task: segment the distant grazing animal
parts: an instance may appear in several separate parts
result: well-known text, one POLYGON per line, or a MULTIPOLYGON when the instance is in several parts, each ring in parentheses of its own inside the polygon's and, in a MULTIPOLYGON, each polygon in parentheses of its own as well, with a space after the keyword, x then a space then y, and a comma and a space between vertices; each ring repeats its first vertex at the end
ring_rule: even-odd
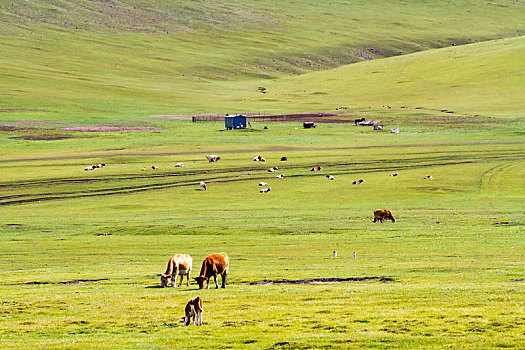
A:
POLYGON ((223 253, 216 253, 206 257, 203 261, 199 277, 194 278, 197 282, 200 289, 204 288, 205 281, 207 285, 206 288, 209 289, 209 279, 213 276, 216 284, 216 288, 218 288, 217 275, 221 274, 222 278, 222 283, 221 287, 224 288, 226 287, 226 280, 228 272, 229 266, 229 258, 227 254, 223 253))
POLYGON ((202 190, 207 190, 207 186, 206 186, 205 182, 200 182, 200 186, 202 190))
POLYGON ((265 162, 266 160, 266 159, 259 155, 255 157, 254 157, 253 161, 260 161, 265 162))
POLYGON ((329 180, 335 180, 334 176, 330 175, 326 175, 326 178, 329 180))
POLYGON ((86 171, 90 170, 94 170, 94 166, 89 166, 84 169, 86 171))
POLYGON ((183 326, 188 326, 192 320, 194 326, 196 325, 195 321, 197 321, 197 326, 202 325, 203 302, 200 296, 196 296, 187 303, 185 309, 185 314, 183 326))
POLYGON ((423 177, 425 178, 423 179, 433 179, 433 177, 429 175, 427 175, 423 177))
POLYGON ((180 277, 179 288, 182 283, 184 275, 186 275, 187 282, 187 286, 189 286, 190 273, 192 268, 192 258, 187 254, 176 254, 171 257, 168 263, 167 268, 165 273, 161 275, 161 285, 163 288, 168 286, 171 279, 171 286, 175 288, 176 282, 176 278, 180 273, 180 277))
POLYGON ((156 166, 152 166, 151 168, 154 170, 160 169, 156 166))
POLYGON ((276 178, 284 178, 284 174, 279 174, 281 175, 276 176, 276 178))
POLYGON ((219 159, 220 161, 220 157, 216 155, 207 155, 206 158, 207 158, 209 162, 218 162, 219 159))
POLYGON ((175 164, 175 167, 184 167, 184 164, 182 163, 179 163, 175 164))
POLYGON ((264 182, 260 182, 259 185, 260 186, 269 186, 269 184, 264 182))
POLYGON ((268 172, 274 172, 278 170, 278 167, 275 166, 270 168, 269 167, 268 172))
POLYGON ((270 187, 266 189, 262 189, 261 188, 260 193, 266 193, 271 191, 271 187, 270 187))
POLYGON ((393 177, 398 176, 398 173, 394 173, 389 175, 391 176, 389 177, 393 177))
POLYGON ((361 122, 365 121, 366 120, 363 116, 363 118, 356 119, 354 120, 355 124, 356 125, 361 122))
POLYGON ((352 185, 353 184, 360 184, 364 182, 364 180, 362 179, 358 180, 353 181, 352 185))
POLYGON ((141 168, 141 171, 146 171, 147 169, 148 168, 145 167, 141 168))
POLYGON ((378 221, 382 223, 385 219, 387 220, 391 220, 394 224, 396 221, 392 214, 389 210, 383 209, 376 209, 378 210, 374 210, 374 221, 372 222, 376 223, 378 221))
POLYGON ((321 171, 322 169, 322 167, 321 166, 317 166, 312 168, 311 167, 310 171, 321 171))
POLYGON ((280 160, 283 161, 287 161, 287 157, 283 156, 283 158, 282 156, 280 160))

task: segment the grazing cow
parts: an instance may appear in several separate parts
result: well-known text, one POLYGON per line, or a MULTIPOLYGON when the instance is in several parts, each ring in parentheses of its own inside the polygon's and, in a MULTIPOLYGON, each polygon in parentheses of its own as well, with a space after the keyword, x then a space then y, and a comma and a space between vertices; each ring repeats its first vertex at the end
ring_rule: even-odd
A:
POLYGON ((89 166, 84 169, 86 171, 90 170, 94 170, 94 166, 89 166))
POLYGON ((282 156, 280 160, 283 161, 287 161, 287 157, 283 156, 283 158, 282 156))
POLYGON ((429 175, 427 175, 423 177, 425 178, 423 179, 433 179, 433 177, 429 175))
POLYGON ((160 169, 156 166, 152 166, 151 168, 154 170, 160 169))
POLYGON ((274 172, 278 170, 278 167, 274 166, 274 167, 268 169, 268 172, 274 172))
POLYGON ((179 163, 175 164, 175 167, 184 167, 184 164, 182 163, 179 163))
POLYGON ((269 186, 269 184, 264 182, 260 182, 259 185, 260 186, 269 186))
POLYGON ((329 180, 335 180, 335 177, 331 175, 326 175, 326 178, 329 180))
POLYGON ((206 257, 203 261, 199 277, 194 278, 197 282, 200 289, 204 288, 205 281, 207 284, 206 288, 209 289, 209 280, 213 275, 215 282, 217 290, 218 288, 217 276, 219 273, 222 277, 222 283, 221 287, 224 288, 226 287, 226 280, 228 272, 229 266, 229 258, 227 254, 223 253, 216 253, 206 257))
POLYGON ((147 169, 148 168, 145 167, 141 168, 141 171, 146 171, 147 169))
POLYGON ((352 185, 353 183, 355 185, 356 184, 360 184, 364 182, 364 179, 359 179, 361 180, 357 180, 353 181, 352 185))
POLYGON ((284 174, 279 174, 281 175, 276 176, 276 178, 284 178, 284 174))
POLYGON ((260 193, 266 193, 271 191, 271 187, 270 187, 266 189, 262 189, 261 188, 260 193))
POLYGON ((207 190, 207 186, 206 186, 205 182, 200 182, 200 188, 203 190, 207 190))
POLYGON ((187 303, 185 309, 185 314, 183 326, 189 326, 191 319, 194 326, 196 325, 195 321, 197 320, 197 326, 202 324, 203 303, 200 296, 196 296, 187 303))
POLYGON ((176 286, 176 278, 180 273, 180 281, 178 287, 180 287, 182 283, 185 274, 187 278, 187 286, 189 286, 190 273, 192 268, 192 258, 187 254, 176 254, 171 257, 168 263, 167 268, 165 273, 161 275, 161 285, 163 288, 169 286, 171 278, 171 286, 174 287, 176 286))
POLYGON ((254 157, 253 161, 260 161, 264 162, 266 161, 265 158, 261 157, 263 156, 257 155, 259 156, 254 157))
POLYGON ((220 157, 216 155, 207 155, 206 158, 207 158, 209 162, 218 162, 219 159, 220 161, 220 157))
POLYGON ((394 173, 389 175, 391 176, 389 177, 393 177, 398 176, 398 173, 394 173))
POLYGON ((375 223, 379 221, 379 222, 383 223, 385 219, 387 220, 391 220, 394 224, 396 221, 392 214, 389 210, 383 209, 376 209, 378 210, 374 210, 374 218, 373 222, 375 223))
POLYGON ((321 171, 322 169, 322 167, 321 166, 317 166, 312 168, 311 167, 310 171, 321 171))
POLYGON ((360 123, 366 120, 364 117, 363 118, 355 119, 354 121, 356 126, 359 122, 360 123))

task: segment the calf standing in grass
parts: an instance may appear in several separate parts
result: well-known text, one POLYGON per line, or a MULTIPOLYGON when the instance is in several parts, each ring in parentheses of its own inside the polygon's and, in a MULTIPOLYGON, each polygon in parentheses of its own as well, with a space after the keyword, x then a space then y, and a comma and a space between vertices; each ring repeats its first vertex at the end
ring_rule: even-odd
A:
POLYGON ((197 319, 197 325, 202 325, 202 321, 203 305, 202 300, 200 296, 196 296, 188 302, 185 308, 185 314, 183 326, 189 326, 191 319, 194 326, 197 319))
POLYGON ((385 209, 376 209, 378 210, 374 210, 374 223, 379 222, 383 223, 385 219, 387 220, 391 220, 394 224, 396 221, 396 219, 395 219, 390 211, 385 209))
POLYGON ((186 275, 187 281, 187 286, 189 286, 190 273, 192 268, 192 258, 187 254, 176 254, 171 257, 168 263, 167 268, 165 273, 161 275, 161 285, 163 288, 169 286, 171 278, 171 286, 175 288, 176 282, 176 278, 180 273, 180 277, 179 288, 182 283, 184 275, 186 275))
POLYGON ((229 258, 227 254, 223 253, 216 253, 206 257, 203 261, 199 277, 194 278, 197 282, 200 289, 204 288, 205 281, 207 284, 206 288, 209 289, 209 279, 213 276, 216 284, 216 288, 218 288, 217 276, 219 273, 222 277, 222 288, 226 288, 226 280, 228 272, 229 266, 229 258))
POLYGON ((200 182, 200 188, 203 190, 207 190, 207 186, 206 186, 205 182, 200 182))

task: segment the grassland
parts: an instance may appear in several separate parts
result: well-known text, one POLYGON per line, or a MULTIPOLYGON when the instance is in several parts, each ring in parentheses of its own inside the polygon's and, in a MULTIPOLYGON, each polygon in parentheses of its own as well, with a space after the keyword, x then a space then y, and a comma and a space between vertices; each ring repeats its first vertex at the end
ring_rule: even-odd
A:
POLYGON ((1 348, 78 349, 191 349, 195 348, 268 349, 338 348, 343 349, 466 349, 525 348, 524 272, 525 126, 523 1, 458 1, 450 2, 402 1, 344 1, 324 3, 317 1, 182 1, 176 4, 159 1, 86 1, 0 2, 0 303, 0 344, 1 348), (348 107, 337 119, 350 120, 359 117, 381 121, 383 132, 347 123, 321 124, 315 129, 303 129, 299 122, 252 121, 252 129, 225 131, 223 123, 150 117, 156 114, 331 111, 340 106, 348 107), (227 289, 160 288, 159 277, 172 253, 188 253, 194 257, 194 278, 205 255, 222 250, 230 255, 231 265, 227 289), (181 328, 184 304, 198 293, 204 299, 204 326, 181 328), (95 133, 64 130, 63 127, 84 125, 149 126, 158 130, 95 133), (397 223, 372 224, 373 209, 389 208, 397 218, 397 223), (290 283, 321 278, 342 279, 341 283, 290 283), (266 169, 276 164, 285 177, 278 179, 266 169), (259 194, 261 180, 270 183, 272 192, 259 194), (220 154, 219 163, 208 163, 204 154, 220 154), (83 171, 87 165, 106 163, 103 169, 83 171), (264 163, 251 161, 258 153, 268 160, 264 163), (208 191, 200 191, 199 181, 208 183, 208 191), (365 179, 362 185, 351 185, 355 179, 365 179), (308 169, 322 165, 320 174, 308 169))
MULTIPOLYGON (((0 322, 1 343, 8 348, 268 348, 519 348, 524 346, 523 233, 524 161, 525 147, 513 124, 493 120, 452 128, 446 119, 400 119, 392 123, 405 131, 396 135, 347 124, 324 124, 313 130, 298 129, 295 123, 270 124, 269 129, 226 133, 218 123, 175 122, 179 133, 192 140, 200 137, 202 148, 232 147, 233 152, 221 153, 220 163, 208 163, 203 153, 156 154, 73 157, 68 148, 55 147, 59 159, 2 161, 2 294, 3 312, 0 322), (194 257, 196 268, 207 253, 226 250, 232 258, 228 289, 197 291, 196 286, 160 289, 158 280, 171 253, 188 252, 194 257), (204 326, 190 331, 180 329, 183 303, 198 293, 205 300, 204 326), (392 279, 387 283, 375 279, 338 283, 302 285, 286 284, 249 285, 253 282, 323 278, 382 278, 392 279), (372 224, 371 211, 378 207, 389 207, 398 218, 397 224, 372 224), (313 148, 275 151, 243 151, 241 147, 268 148, 285 144, 313 148), (286 178, 277 179, 265 169, 276 163, 286 178), (105 168, 86 173, 83 166, 98 162, 108 163, 105 168), (263 195, 258 192, 260 181, 270 182, 273 192, 263 195), (265 164, 251 161, 258 152, 268 158, 265 164), (325 170, 320 174, 309 172, 311 166, 321 164, 325 170), (330 149, 330 140, 340 141, 346 148, 330 149), (155 163, 160 169, 143 172, 138 169, 155 163), (208 191, 199 191, 198 181, 208 182, 208 191), (365 178, 363 186, 350 185, 357 178, 365 178), (334 174, 336 181, 326 181, 325 173, 334 174), (187 165, 183 168, 173 168, 180 160, 187 165), (279 162, 281 155, 288 155, 289 162, 279 162), (466 144, 465 139, 477 140, 475 144, 466 144), (432 180, 422 179, 427 174, 434 175, 432 180)), ((117 133, 105 136, 128 147, 129 138, 117 133)), ((156 134, 132 134, 143 141, 156 134)), ((104 136, 95 139, 103 144, 104 136)))
MULTIPOLYGON (((487 95, 503 93, 499 87, 511 87, 522 75, 515 75, 523 59, 523 40, 507 44, 505 52, 498 44, 479 47, 472 63, 462 50, 427 56, 419 64, 410 59, 406 61, 385 61, 376 68, 357 68, 355 76, 352 70, 342 73, 339 83, 315 74, 301 94, 289 83, 266 95, 258 94, 257 87, 271 83, 274 78, 284 78, 358 62, 408 54, 431 49, 519 36, 524 30, 523 1, 462 1, 431 3, 420 1, 365 1, 320 3, 316 1, 292 1, 276 4, 272 1, 212 2, 183 1, 179 4, 137 1, 115 2, 70 1, 37 3, 33 2, 0 4, 0 48, 3 69, 0 73, 0 107, 2 118, 63 122, 74 118, 77 123, 111 123, 158 114, 230 113, 238 111, 275 111, 284 112, 330 110, 342 105, 358 108, 378 107, 388 103, 398 106, 402 100, 411 107, 456 108, 466 110, 454 96, 460 96, 465 101, 488 103, 487 95), (467 76, 470 83, 451 83, 467 76), (488 77, 478 73, 488 69, 493 73, 488 77), (421 92, 408 98, 406 93, 414 90, 421 92), (501 85, 491 86, 496 79, 501 85), (331 86, 338 89, 334 96, 331 86)), ((517 96, 512 90, 505 101, 517 96)))

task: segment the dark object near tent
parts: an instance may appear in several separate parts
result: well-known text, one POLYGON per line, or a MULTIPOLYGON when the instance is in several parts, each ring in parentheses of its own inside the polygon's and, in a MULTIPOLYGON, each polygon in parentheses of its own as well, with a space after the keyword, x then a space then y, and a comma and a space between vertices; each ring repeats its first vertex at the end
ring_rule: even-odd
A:
POLYGON ((225 116, 225 125, 226 129, 245 129, 247 124, 246 117, 247 116, 241 115, 233 115, 231 116, 225 116))
POLYGON ((314 128, 316 127, 314 122, 303 122, 303 128, 314 128))

